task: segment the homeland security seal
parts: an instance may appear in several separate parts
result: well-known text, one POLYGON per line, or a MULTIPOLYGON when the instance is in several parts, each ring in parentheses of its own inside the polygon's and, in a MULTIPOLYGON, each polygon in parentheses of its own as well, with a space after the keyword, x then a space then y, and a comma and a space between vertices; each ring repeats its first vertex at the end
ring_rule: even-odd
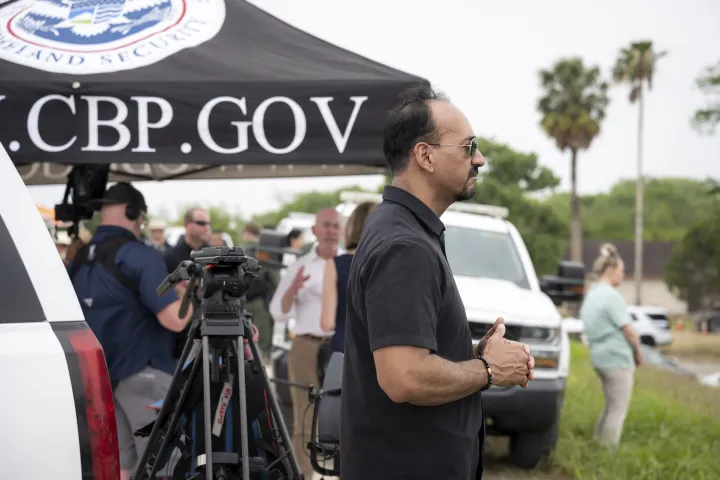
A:
POLYGON ((225 19, 225 0, 20 0, 0 8, 0 59, 50 72, 82 75, 107 73, 133 69, 155 63, 183 49, 197 46, 214 37, 220 31, 225 19))

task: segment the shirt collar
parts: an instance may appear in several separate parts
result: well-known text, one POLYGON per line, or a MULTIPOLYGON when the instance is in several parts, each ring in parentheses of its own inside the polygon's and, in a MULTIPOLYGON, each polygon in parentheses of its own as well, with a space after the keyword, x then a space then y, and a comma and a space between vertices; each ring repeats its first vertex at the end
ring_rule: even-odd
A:
POLYGON ((103 241, 108 238, 118 236, 126 236, 133 239, 136 239, 135 235, 129 230, 125 228, 119 226, 111 225, 99 225, 96 229, 95 233, 92 238, 91 243, 98 243, 103 241))
POLYGON ((407 208, 438 237, 443 233, 445 226, 438 216, 424 203, 412 194, 405 190, 394 186, 384 186, 383 198, 384 200, 399 204, 407 208))
MULTIPOLYGON (((324 262, 326 259, 320 256, 317 251, 317 245, 313 245, 313 247, 306 253, 299 258, 304 262, 308 264, 312 263, 319 260, 324 262)), ((338 248, 338 252, 336 255, 340 254, 338 248)))

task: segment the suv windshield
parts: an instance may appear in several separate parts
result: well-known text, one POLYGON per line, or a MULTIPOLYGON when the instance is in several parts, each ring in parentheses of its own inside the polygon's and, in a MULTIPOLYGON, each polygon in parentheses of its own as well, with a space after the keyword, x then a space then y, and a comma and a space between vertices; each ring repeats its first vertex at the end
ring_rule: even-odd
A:
POLYGON ((498 279, 512 282, 522 288, 529 289, 529 283, 522 263, 520 259, 514 243, 509 233, 502 233, 470 228, 446 226, 445 235, 447 258, 454 274, 460 276, 498 279))

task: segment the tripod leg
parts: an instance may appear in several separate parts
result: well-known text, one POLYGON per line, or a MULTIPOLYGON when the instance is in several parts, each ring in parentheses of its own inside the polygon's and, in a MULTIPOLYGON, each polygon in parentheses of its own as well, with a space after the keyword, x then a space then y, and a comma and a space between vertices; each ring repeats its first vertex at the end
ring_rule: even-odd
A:
MULTIPOLYGON (((156 441, 160 427, 169 411, 174 407, 175 397, 168 398, 176 389, 176 384, 178 383, 182 368, 190 353, 196 332, 199 327, 200 322, 196 320, 191 325, 188 334, 188 338, 184 347, 177 365, 170 385, 168 391, 168 396, 164 399, 163 404, 159 412, 143 453, 140 460, 137 464, 134 475, 137 479, 143 479, 147 473, 147 464, 150 459, 151 451, 151 447, 156 441)), ((152 461, 152 470, 156 469, 157 456, 163 452, 157 452, 152 461)))
POLYGON ((281 439, 280 446, 282 450, 288 450, 292 477, 291 480, 303 480, 304 476, 301 473, 300 467, 295 454, 292 450, 290 438, 281 412, 274 393, 271 386, 269 378, 256 344, 250 338, 249 343, 254 360, 258 362, 261 366, 260 371, 263 378, 263 382, 268 392, 268 397, 275 424, 280 431, 281 439))
POLYGON ((244 337, 239 335, 238 340, 237 354, 238 362, 239 399, 240 403, 241 445, 243 480, 250 480, 249 463, 249 455, 248 436, 249 420, 247 417, 246 387, 244 351, 244 337))
POLYGON ((205 450, 206 462, 205 466, 206 472, 206 480, 213 480, 213 473, 212 452, 213 448, 212 437, 212 431, 210 383, 209 345, 209 340, 207 336, 202 336, 203 382, 204 408, 205 442, 205 450))
MULTIPOLYGON (((165 451, 173 438, 174 433, 177 426, 180 421, 180 414, 184 409, 191 387, 194 383, 200 364, 199 362, 194 361, 191 368, 190 373, 184 387, 181 391, 179 399, 173 406, 173 415, 169 425, 165 431, 161 445, 157 450, 156 458, 165 451)), ((156 461, 147 476, 152 480, 160 467, 156 461)), ((147 447, 150 448, 149 442, 147 447)), ((169 466, 170 460, 167 461, 169 466)))

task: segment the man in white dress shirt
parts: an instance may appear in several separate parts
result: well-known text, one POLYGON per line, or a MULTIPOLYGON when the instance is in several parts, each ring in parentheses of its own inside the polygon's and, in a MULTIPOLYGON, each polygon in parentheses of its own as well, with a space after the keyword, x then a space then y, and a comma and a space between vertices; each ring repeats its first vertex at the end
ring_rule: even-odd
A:
MULTIPOLYGON (((316 247, 289 266, 278 285, 270 305, 270 312, 276 322, 283 323, 290 318, 295 318, 294 337, 288 359, 288 376, 290 381, 302 384, 320 386, 317 374, 317 363, 318 351, 322 344, 329 341, 332 333, 324 332, 320 325, 322 290, 325 263, 337 254, 342 219, 336 210, 329 208, 318 211, 312 230, 317 239, 316 247)), ((306 444, 310 439, 312 414, 306 411, 309 404, 307 390, 291 388, 293 407, 293 449, 297 457, 301 468, 307 479, 312 478, 313 472, 306 448, 306 444)))

